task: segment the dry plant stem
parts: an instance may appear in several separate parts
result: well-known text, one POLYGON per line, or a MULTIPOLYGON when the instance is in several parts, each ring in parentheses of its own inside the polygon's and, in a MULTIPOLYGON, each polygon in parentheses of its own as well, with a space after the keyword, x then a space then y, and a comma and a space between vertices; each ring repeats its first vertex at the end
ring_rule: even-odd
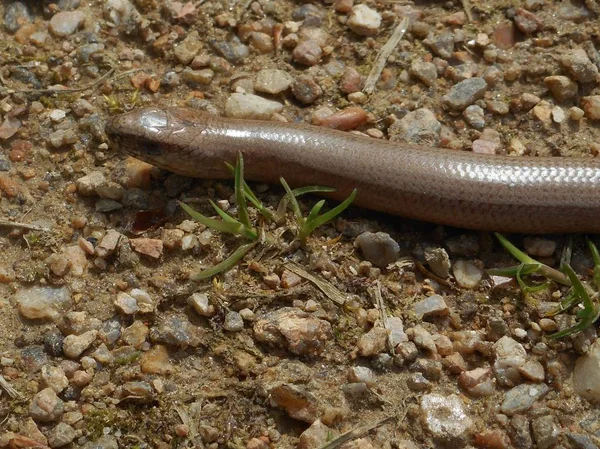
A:
POLYGON ((369 95, 373 93, 374 89, 388 58, 395 48, 406 32, 410 24, 410 19, 406 16, 396 28, 390 38, 381 49, 376 58, 372 68, 365 82, 363 92, 369 95))
POLYGON ((372 430, 385 424, 395 418, 392 416, 390 416, 381 420, 364 426, 356 429, 351 430, 340 435, 324 445, 318 449, 334 449, 338 448, 347 442, 361 437, 372 430))
POLYGON ((0 219, 0 227, 9 227, 25 229, 38 231, 47 232, 51 231, 51 229, 39 226, 5 220, 0 219))
MULTIPOLYGON (((381 286, 380 281, 376 281, 376 285, 372 290, 380 313, 380 317, 381 323, 383 328, 389 331, 389 328, 387 324, 387 310, 381 294, 381 286)), ((392 345, 392 336, 390 331, 387 341, 388 345, 388 350, 393 354, 394 349, 392 345)))
POLYGON ((464 10, 467 17, 468 22, 471 23, 473 22, 473 18, 470 0, 462 0, 462 5, 464 10))
POLYGON ((330 299, 337 304, 341 306, 345 303, 346 299, 343 293, 331 284, 309 273, 302 268, 294 262, 289 262, 285 264, 286 268, 301 277, 306 279, 310 281, 314 284, 330 299))
MULTIPOLYGON (((31 89, 10 89, 8 94, 21 93, 54 94, 69 93, 75 93, 85 91, 95 87, 110 77, 115 72, 116 68, 111 68, 109 71, 93 82, 85 86, 77 88, 67 88, 63 89, 57 88, 31 89)), ((114 81, 128 75, 143 70, 139 68, 123 72, 110 80, 114 81)))
POLYGON ((21 398, 21 394, 15 389, 12 386, 1 374, 0 377, 0 387, 2 387, 10 397, 14 399, 17 398, 21 398))

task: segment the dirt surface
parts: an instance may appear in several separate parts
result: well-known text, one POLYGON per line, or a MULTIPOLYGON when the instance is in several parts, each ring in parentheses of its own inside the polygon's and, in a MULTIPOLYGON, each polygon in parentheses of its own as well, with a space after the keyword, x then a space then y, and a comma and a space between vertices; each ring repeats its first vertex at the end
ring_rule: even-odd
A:
MULTIPOLYGON (((217 114, 332 125, 380 138, 444 147, 448 150, 531 156, 597 157, 600 150, 599 6, 594 2, 544 1, 355 2, 227 1, 174 2, 154 0, 60 1, 56 3, 3 1, 0 37, 0 251, 0 447, 171 448, 422 448, 439 447, 594 448, 600 440, 600 414, 592 402, 600 400, 600 355, 595 328, 555 341, 547 335, 574 324, 576 315, 544 316, 568 291, 555 283, 525 298, 514 280, 486 274, 485 270, 515 264, 491 234, 445 228, 351 208, 313 233, 304 246, 296 242, 292 214, 281 224, 267 223, 250 207, 253 224, 280 238, 275 246, 257 245, 236 267, 207 281, 191 281, 193 275, 220 262, 246 241, 195 224, 174 202, 180 199, 213 216, 208 198, 234 213, 233 183, 186 179, 127 158, 110 146, 103 131, 105 118, 145 105, 188 106, 217 114), (377 76, 372 93, 362 92, 378 54, 398 26, 408 27, 377 76)), ((557 267, 568 237, 534 237, 511 236, 511 240, 542 262, 557 267)), ((581 237, 572 238, 572 266, 585 280, 591 277, 592 259, 581 237)), ((277 186, 252 185, 263 202, 274 211, 285 191, 277 186)), ((301 199, 305 214, 317 198, 301 199)))

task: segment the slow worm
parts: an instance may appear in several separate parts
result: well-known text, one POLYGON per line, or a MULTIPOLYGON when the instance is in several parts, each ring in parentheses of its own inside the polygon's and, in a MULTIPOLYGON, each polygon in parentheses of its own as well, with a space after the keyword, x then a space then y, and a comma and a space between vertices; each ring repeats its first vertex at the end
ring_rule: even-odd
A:
POLYGON ((355 187, 359 190, 354 204, 370 209, 440 224, 479 230, 531 233, 600 232, 600 158, 518 157, 486 155, 465 151, 455 151, 373 139, 326 128, 297 124, 224 118, 185 108, 147 107, 108 119, 106 133, 117 150, 172 172, 186 176, 217 179, 231 177, 224 162, 233 163, 239 151, 245 155, 245 177, 249 180, 276 184, 282 176, 292 185, 322 185, 337 188, 331 198, 344 199, 355 187))

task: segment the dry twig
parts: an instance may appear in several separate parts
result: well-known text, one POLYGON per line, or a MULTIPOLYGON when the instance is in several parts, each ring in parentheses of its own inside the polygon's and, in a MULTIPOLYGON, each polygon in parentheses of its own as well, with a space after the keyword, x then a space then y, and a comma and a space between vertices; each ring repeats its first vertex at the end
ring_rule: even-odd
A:
POLYGON ((409 18, 405 17, 398 26, 397 26, 389 40, 385 43, 376 57, 374 64, 365 82, 363 92, 369 95, 374 91, 375 87, 388 58, 406 32, 410 24, 409 18))
POLYGON ((52 230, 50 229, 45 227, 34 225, 24 223, 14 222, 7 220, 0 219, 0 227, 9 227, 25 229, 30 230, 48 232, 52 230))
POLYGON ((356 429, 351 430, 340 435, 319 448, 320 449, 334 449, 338 448, 347 442, 361 437, 372 430, 394 419, 393 415, 383 419, 356 429))
POLYGON ((344 294, 330 283, 323 280, 318 277, 311 274, 306 271, 301 267, 297 264, 293 262, 287 262, 285 267, 299 276, 308 280, 315 284, 327 297, 340 306, 344 304, 346 300, 344 294))

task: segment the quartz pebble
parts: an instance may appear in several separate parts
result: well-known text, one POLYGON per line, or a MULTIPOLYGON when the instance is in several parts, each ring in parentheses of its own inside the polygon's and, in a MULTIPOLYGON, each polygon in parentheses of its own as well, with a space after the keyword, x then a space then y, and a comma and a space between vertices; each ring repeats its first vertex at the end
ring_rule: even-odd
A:
POLYGON ((502 413, 511 416, 515 414, 524 412, 530 409, 534 403, 549 391, 549 387, 543 383, 538 384, 522 384, 515 387, 505 393, 501 408, 502 413))
POLYGON ((463 116, 468 123, 476 129, 481 130, 485 127, 484 109, 477 105, 469 105, 463 112, 463 116))
POLYGON ((56 37, 64 37, 73 34, 76 30, 82 26, 86 18, 85 14, 80 11, 61 11, 53 16, 50 21, 49 29, 56 37))
POLYGON ((312 67, 319 63, 323 55, 323 51, 319 43, 312 39, 307 39, 300 42, 294 49, 292 55, 294 61, 302 65, 312 67))
POLYGON ((300 435, 297 447, 299 449, 312 449, 320 447, 326 443, 331 438, 333 430, 321 422, 321 420, 317 419, 300 435))
POLYGON ((379 31, 381 24, 382 17, 377 11, 363 4, 359 4, 352 7, 350 15, 346 23, 351 30, 357 34, 363 36, 369 36, 376 35, 379 31))
POLYGON ((483 271, 475 265, 472 261, 464 260, 457 260, 453 265, 453 273, 455 277, 457 283, 462 287, 472 289, 478 286, 483 276, 483 271))
POLYGON ((33 287, 20 290, 13 297, 20 314, 27 319, 56 319, 71 306, 71 294, 66 287, 55 288, 51 287, 33 287))
POLYGON ((381 327, 374 327, 368 332, 360 337, 357 343, 357 348, 361 356, 366 357, 370 357, 376 355, 385 350, 387 339, 388 339, 389 331, 381 327))
POLYGON ((71 426, 63 422, 61 422, 54 427, 51 431, 48 438, 48 443, 51 448, 56 448, 65 446, 71 443, 76 438, 77 434, 76 430, 71 426))
POLYGON ((244 329, 244 323, 242 318, 238 312, 230 311, 226 314, 224 322, 223 327, 226 331, 233 332, 238 332, 244 329))
POLYGON ((257 92, 263 92, 269 94, 278 94, 288 89, 294 81, 293 77, 288 73, 284 71, 276 69, 263 69, 257 73, 254 88, 257 92))
POLYGON ((584 83, 590 83, 596 81, 598 77, 598 69, 594 63, 589 58, 585 50, 581 49, 572 49, 564 52, 561 60, 562 64, 572 77, 577 81, 584 83))
POLYGON ((35 421, 43 423, 57 421, 64 414, 64 402, 58 397, 53 389, 49 388, 45 388, 34 395, 29 407, 29 414, 35 421))
POLYGON ((573 375, 574 391, 580 396, 591 401, 600 402, 600 340, 597 340, 591 347, 588 353, 579 357, 576 362, 573 375))
POLYGON ((424 108, 420 108, 407 114, 399 120, 393 123, 388 130, 390 136, 390 140, 399 141, 420 145, 437 146, 440 140, 440 133, 442 125, 437 119, 434 113, 428 109, 424 108))
POLYGON ((215 310, 214 306, 210 302, 208 296, 204 293, 195 293, 188 297, 187 303, 200 315, 206 317, 210 317, 215 314, 215 310))
POLYGON ((225 116, 233 118, 243 118, 269 120, 274 113, 278 113, 283 110, 283 106, 281 103, 263 98, 253 94, 233 93, 228 99, 225 106, 225 116))
POLYGON ((483 97, 487 89, 487 84, 483 78, 475 77, 460 82, 454 85, 446 95, 442 97, 442 101, 445 106, 451 109, 461 111, 483 97))
POLYGON ((578 91, 578 87, 577 83, 573 81, 569 78, 565 76, 557 75, 559 76, 550 76, 545 78, 544 82, 546 86, 550 91, 555 99, 560 102, 568 100, 572 98, 576 95, 578 91))
POLYGON ((47 387, 53 389, 57 394, 61 392, 68 386, 69 382, 62 368, 49 365, 44 365, 41 370, 42 378, 47 387))
POLYGON ((472 420, 466 413, 462 402, 459 396, 455 395, 445 396, 438 394, 428 394, 423 396, 420 401, 420 405, 423 412, 426 426, 435 438, 445 441, 461 441, 468 437, 473 426, 472 420))
POLYGON ((331 337, 331 327, 330 323, 293 307, 285 307, 258 317, 253 327, 255 338, 262 343, 272 344, 285 347, 292 352, 299 355, 320 354, 331 337))
POLYGON ((399 244, 389 236, 389 234, 381 232, 376 233, 366 232, 357 237, 354 242, 355 246, 359 248, 365 258, 374 265, 378 267, 383 268, 395 261, 399 250, 399 244))
POLYGON ((70 358, 76 358, 80 356, 95 340, 97 336, 98 332, 97 330, 91 330, 79 335, 68 335, 64 340, 63 346, 63 350, 66 356, 70 358))
POLYGON ((594 95, 590 96, 586 96, 581 99, 581 105, 586 117, 591 120, 600 120, 600 95, 594 95))
POLYGON ((415 304, 414 309, 417 318, 423 318, 431 316, 439 316, 448 315, 449 309, 447 305, 442 296, 438 295, 433 295, 420 301, 415 304))

